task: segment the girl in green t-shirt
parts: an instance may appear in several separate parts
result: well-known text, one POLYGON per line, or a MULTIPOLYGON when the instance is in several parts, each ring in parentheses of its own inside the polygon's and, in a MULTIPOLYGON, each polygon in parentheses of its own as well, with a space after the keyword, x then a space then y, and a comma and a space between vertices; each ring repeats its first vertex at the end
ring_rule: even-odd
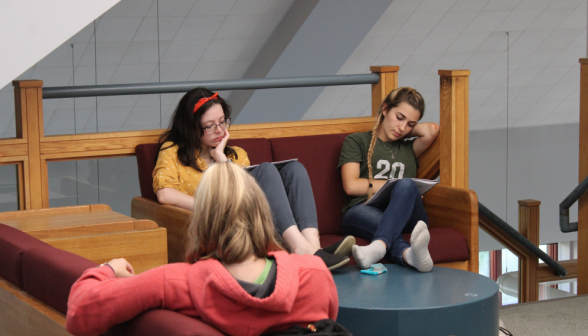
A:
POLYGON ((423 273, 432 270, 433 263, 428 251, 429 235, 427 225, 428 219, 419 193, 414 183, 410 178, 416 177, 417 165, 416 158, 432 144, 438 134, 439 126, 435 123, 417 123, 424 115, 425 104, 421 95, 413 88, 403 87, 394 90, 386 98, 381 106, 377 121, 372 131, 350 135, 344 141, 339 162, 344 190, 347 195, 342 224, 344 233, 372 240, 370 245, 361 247, 354 244, 352 251, 358 264, 363 268, 367 268, 384 257, 395 263, 412 266, 423 273), (370 205, 362 205, 390 178, 400 178, 391 192, 389 201, 384 204, 370 205), (401 233, 412 233, 410 246, 402 237, 401 233), (403 140, 416 137, 414 140, 403 140))

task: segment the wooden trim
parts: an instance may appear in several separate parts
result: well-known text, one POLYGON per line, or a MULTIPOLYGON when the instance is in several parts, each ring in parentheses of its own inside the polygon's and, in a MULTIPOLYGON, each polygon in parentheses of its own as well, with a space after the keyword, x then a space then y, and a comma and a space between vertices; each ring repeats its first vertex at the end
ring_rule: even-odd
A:
POLYGON ((520 258, 526 256, 527 252, 525 247, 520 244, 510 236, 506 234, 500 229, 493 224, 490 220, 481 214, 479 214, 479 227, 495 239, 504 246, 508 248, 515 255, 520 258))
POLYGON ((42 207, 45 208, 49 208, 50 206, 49 194, 48 171, 48 167, 47 160, 41 156, 39 162, 39 167, 41 175, 41 180, 42 182, 40 186, 41 187, 42 203, 42 207))
POLYGON ((466 190, 442 185, 437 185, 424 195, 423 202, 429 218, 429 227, 434 228, 439 227, 448 228, 452 228, 461 232, 464 236, 469 249, 469 257, 468 270, 476 273, 479 271, 479 261, 478 202, 476 193, 470 190, 466 190))
POLYGON ((439 176, 440 168, 440 141, 438 136, 433 143, 425 152, 420 155, 418 159, 419 165, 417 173, 417 177, 425 179, 435 179, 439 176))
MULTIPOLYGON (((539 301, 539 289, 537 279, 537 268, 539 264, 537 257, 529 253, 525 257, 519 258, 519 303, 535 301, 539 301)), ((539 223, 540 201, 532 200, 521 200, 519 203, 519 232, 533 244, 538 246, 539 240, 539 223)))
POLYGON ((399 70, 399 66, 370 66, 370 71, 373 73, 387 73, 398 72, 399 70))
POLYGON ((566 276, 562 277, 556 274, 551 267, 545 264, 538 264, 536 271, 536 277, 537 283, 541 283, 546 282, 567 279, 571 279, 578 278, 578 260, 575 259, 573 260, 558 261, 562 266, 566 268, 567 272, 568 272, 566 276))
POLYGON ((0 221, 4 224, 15 228, 41 240, 57 238, 71 237, 93 235, 101 233, 107 233, 137 230, 155 229, 158 228, 158 224, 150 220, 137 220, 131 217, 112 211, 109 206, 102 204, 97 204, 93 205, 87 205, 19 211, 13 211, 0 213, 0 221))
POLYGON ((43 85, 43 81, 41 80, 16 80, 12 82, 12 83, 15 88, 35 88, 42 87, 43 85))
POLYGON ((17 165, 17 189, 18 205, 18 209, 21 210, 25 210, 26 208, 26 196, 24 190, 25 190, 24 186, 25 182, 24 166, 24 162, 18 162, 17 165))
POLYGON ((438 70, 438 74, 441 76, 450 77, 468 77, 470 74, 470 70, 438 70))
POLYGON ((23 189, 19 189, 19 194, 23 193, 25 199, 24 206, 24 210, 28 209, 32 209, 31 203, 31 199, 32 195, 31 192, 29 174, 29 169, 30 165, 28 163, 28 156, 23 162, 23 189))
POLYGON ((369 70, 373 73, 376 73, 380 75, 380 79, 378 83, 372 85, 372 116, 377 117, 382 103, 391 91, 398 88, 398 76, 399 66, 371 66, 369 70))
POLYGON ((18 288, 0 277, 0 334, 4 336, 37 335, 61 336, 70 335, 65 329, 65 316, 18 288))
MULTIPOLYGON (((588 59, 580 59, 581 66, 580 87, 580 118, 579 127, 580 131, 579 140, 579 169, 578 184, 588 176, 588 59)), ((583 261, 578 263, 578 295, 588 294, 588 195, 584 194, 580 198, 578 202, 578 260, 583 261)))
POLYGON ((157 223, 158 225, 167 229, 167 240, 168 262, 171 263, 184 261, 187 226, 192 215, 192 211, 187 210, 168 205, 164 205, 146 198, 140 197, 134 197, 131 203, 131 217, 138 219, 148 219, 157 223))
POLYGON ((465 271, 469 271, 469 262, 467 261, 461 261, 457 262, 452 262, 436 264, 434 266, 451 268, 458 269, 465 271))
POLYGON ((467 189, 469 189, 469 76, 469 70, 439 70, 440 80, 440 131, 439 135, 440 141, 440 183, 446 185, 467 189))
MULTIPOLYGON (((5 158, 19 157, 28 155, 28 144, 21 141, 14 144, 12 141, 4 141, 0 140, 0 159, 5 158)), ((17 139, 20 140, 22 139, 17 139)))
POLYGON ((495 281, 497 281, 498 277, 502 274, 502 250, 492 250, 494 251, 489 251, 490 253, 490 270, 489 274, 491 279, 495 281))
POLYGON ((76 141, 100 140, 109 139, 120 139, 140 137, 159 137, 166 129, 152 129, 150 130, 130 131, 112 132, 90 133, 77 134, 59 135, 55 135, 47 136, 41 139, 41 142, 46 143, 54 143, 76 141))
MULTIPOLYGON (((35 80, 33 81, 14 81, 16 105, 16 118, 21 120, 22 124, 17 131, 21 135, 26 135, 26 140, 28 144, 28 160, 23 163, 29 168, 25 170, 25 181, 29 181, 23 185, 31 195, 30 200, 25 203, 26 209, 39 209, 43 207, 44 203, 44 199, 42 183, 49 183, 42 178, 40 153, 40 140, 44 134, 43 130, 42 89, 42 81, 35 80)), ((21 150, 20 155, 24 154, 21 150)))
POLYGON ((166 228, 159 228, 144 230, 136 230, 84 236, 47 239, 44 241, 52 246, 78 255, 100 264, 109 261, 115 257, 127 259, 133 266, 136 274, 138 274, 156 267, 167 264, 167 249, 166 228))
POLYGON ((18 156, 14 157, 0 157, 0 165, 10 165, 22 163, 24 161, 28 159, 28 156, 18 156))
MULTIPOLYGON (((98 133, 49 137, 45 137, 41 145, 41 159, 48 161, 56 161, 86 159, 109 157, 131 156, 135 154, 135 147, 140 144, 151 143, 156 143, 163 130, 140 131, 111 133, 107 135, 98 133)), ((349 133, 360 132, 372 129, 376 119, 372 117, 351 118, 318 120, 286 122, 237 125, 231 126, 231 139, 254 138, 273 138, 312 135, 349 133)))
POLYGON ((20 211, 0 212, 0 220, 8 220, 20 218, 29 218, 39 216, 43 216, 58 215, 78 213, 105 211, 112 211, 108 205, 102 204, 98 204, 96 205, 84 205, 61 207, 47 208, 41 209, 20 211))

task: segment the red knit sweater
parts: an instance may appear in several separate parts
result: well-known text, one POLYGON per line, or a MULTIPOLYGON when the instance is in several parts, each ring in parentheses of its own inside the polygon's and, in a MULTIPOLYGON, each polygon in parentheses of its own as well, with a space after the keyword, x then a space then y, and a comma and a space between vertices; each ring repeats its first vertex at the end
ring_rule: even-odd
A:
POLYGON ((336 319, 338 310, 338 300, 336 288, 330 272, 318 257, 297 255, 284 252, 272 252, 277 264, 277 277, 274 291, 269 297, 261 299, 248 295, 221 263, 213 259, 198 262, 194 264, 180 263, 165 265, 129 278, 115 278, 111 269, 107 267, 93 268, 85 271, 72 287, 69 298, 66 325, 67 331, 75 335, 100 335, 115 325, 133 318, 145 310, 156 308, 168 309, 193 317, 199 317, 206 323, 229 335, 257 335, 267 331, 283 330, 295 325, 303 325, 327 318, 336 319))

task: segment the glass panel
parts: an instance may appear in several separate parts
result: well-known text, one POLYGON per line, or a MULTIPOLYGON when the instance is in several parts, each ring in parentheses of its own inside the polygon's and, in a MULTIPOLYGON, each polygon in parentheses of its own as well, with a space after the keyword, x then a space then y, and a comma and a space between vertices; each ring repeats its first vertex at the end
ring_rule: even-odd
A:
POLYGON ((17 165, 2 165, 0 168, 0 212, 10 211, 14 211, 18 210, 18 184, 17 165))
MULTIPOLYGON (((508 250, 503 248, 502 253, 502 274, 513 272, 518 272, 519 258, 508 250)), ((502 305, 507 305, 514 304, 518 303, 518 297, 508 295, 503 292, 502 295, 502 305)))
POLYGON ((13 87, 11 82, 4 87, 0 91, 0 138, 10 138, 16 136, 15 117, 14 106, 14 98, 13 87))
POLYGON ((481 251, 483 252, 479 252, 479 274, 483 275, 487 277, 490 277, 490 252, 488 251, 481 251))
POLYGON ((48 163, 50 207, 92 204, 100 203, 109 205, 115 211, 130 216, 130 204, 133 197, 140 195, 136 157, 125 157, 94 160, 87 160, 52 162, 48 163))

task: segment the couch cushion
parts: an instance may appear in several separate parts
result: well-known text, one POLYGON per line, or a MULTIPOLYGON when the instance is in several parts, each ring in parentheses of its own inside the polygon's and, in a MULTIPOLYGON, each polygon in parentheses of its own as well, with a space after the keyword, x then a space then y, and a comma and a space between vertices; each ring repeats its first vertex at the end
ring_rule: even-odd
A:
POLYGON ((305 166, 308 172, 311 182, 318 215, 319 231, 323 234, 341 234, 341 228, 342 210, 344 202, 344 193, 339 170, 337 169, 340 152, 343 141, 347 134, 332 134, 324 135, 270 139, 271 147, 274 161, 278 161, 295 158, 305 166))
POLYGON ((237 146, 242 148, 246 151, 250 161, 251 165, 259 164, 265 162, 272 162, 272 153, 269 140, 264 138, 252 138, 250 139, 232 139, 228 141, 228 146, 237 146))
MULTIPOLYGON (((469 260, 469 252, 467 242, 464 235, 460 232, 451 228, 431 228, 429 230, 431 238, 429 244, 429 249, 432 259, 435 264, 451 262, 465 261, 469 260)), ((410 243, 410 234, 403 234, 404 239, 410 243)))
MULTIPOLYGON (((153 187, 152 174, 155 167, 159 151, 159 144, 140 144, 135 147, 138 170, 141 196, 152 200, 157 201, 156 195, 153 191, 153 187)), ((258 164, 264 162, 272 162, 272 155, 270 145, 267 139, 260 138, 258 139, 243 139, 229 140, 228 144, 232 146, 237 146, 243 148, 247 153, 250 160, 251 164, 258 164)))
POLYGON ((21 289, 23 289, 23 270, 22 263, 24 252, 31 248, 40 247, 49 247, 49 245, 19 230, 3 224, 0 224, 0 276, 21 289))
POLYGON ((199 319, 189 317, 172 311, 160 309, 155 309, 144 312, 126 324, 127 324, 124 335, 129 336, 170 335, 187 336, 191 335, 206 336, 220 336, 224 335, 212 327, 206 324, 199 319))
MULTIPOLYGON (((431 238, 429 244, 429 251, 433 260, 434 264, 463 261, 469 260, 469 252, 466 240, 462 233, 454 229, 448 228, 431 228, 429 230, 431 238)), ((344 236, 340 235, 320 235, 321 246, 329 246, 340 240, 344 236)), ((365 239, 356 237, 356 244, 360 246, 368 245, 371 242, 365 239)), ((402 234, 403 238, 410 243, 411 234, 402 234)), ((349 265, 356 265, 355 261, 352 256, 349 265)), ((383 259, 381 262, 385 263, 389 263, 388 261, 383 259)))
POLYGON ((137 145, 135 149, 138 169, 141 196, 152 200, 157 201, 157 198, 153 190, 152 174, 155 167, 159 151, 159 144, 155 143, 156 144, 143 144, 137 145))
POLYGON ((96 263, 75 254, 49 246, 43 246, 26 250, 23 257, 23 288, 26 292, 63 314, 66 315, 67 311, 67 303, 71 287, 74 283, 82 274, 87 269, 98 266, 96 263))

